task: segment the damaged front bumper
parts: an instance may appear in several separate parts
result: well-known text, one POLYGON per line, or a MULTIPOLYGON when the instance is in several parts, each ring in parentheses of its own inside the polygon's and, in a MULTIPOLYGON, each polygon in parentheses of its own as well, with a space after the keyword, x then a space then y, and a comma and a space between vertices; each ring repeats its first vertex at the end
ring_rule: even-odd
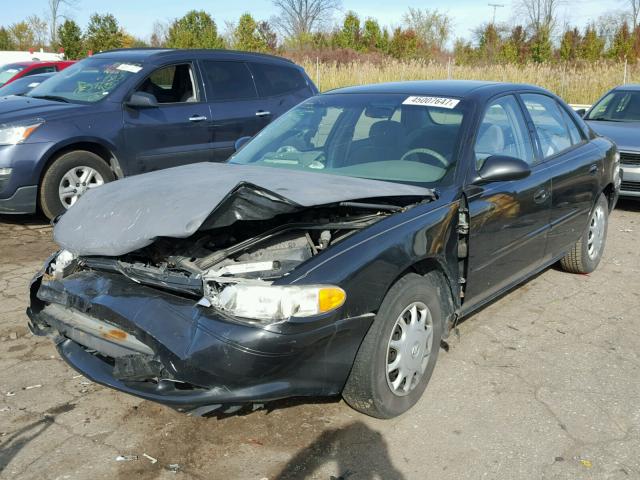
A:
POLYGON ((41 273, 34 278, 31 287, 31 304, 27 311, 33 333, 53 337, 60 354, 72 367, 97 383, 192 414, 204 414, 222 407, 265 402, 295 396, 333 396, 341 393, 361 342, 373 319, 373 314, 341 319, 339 311, 298 323, 287 321, 275 328, 248 324, 223 315, 214 309, 198 306, 194 300, 135 283, 121 275, 80 270, 59 281, 41 273))

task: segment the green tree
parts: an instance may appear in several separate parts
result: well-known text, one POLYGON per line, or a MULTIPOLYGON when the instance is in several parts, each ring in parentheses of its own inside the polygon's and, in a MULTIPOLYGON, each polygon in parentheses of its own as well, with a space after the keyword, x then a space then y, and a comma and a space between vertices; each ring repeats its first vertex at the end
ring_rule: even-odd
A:
POLYGON ((84 54, 84 47, 81 29, 75 21, 71 20, 66 20, 63 24, 58 27, 57 36, 57 40, 60 46, 64 49, 65 57, 68 59, 78 59, 84 54))
POLYGON ((580 46, 580 55, 582 59, 589 61, 594 62, 600 59, 603 53, 605 44, 604 40, 597 32, 595 26, 592 24, 587 26, 580 46))
POLYGON ((619 60, 622 60, 629 57, 633 51, 634 41, 627 23, 626 22, 621 24, 614 36, 609 52, 609 56, 619 60))
POLYGON ((34 33, 28 23, 24 21, 12 24, 9 28, 9 32, 12 39, 14 45, 17 49, 22 51, 27 50, 33 47, 35 42, 34 33))
POLYGON ((222 38, 218 36, 217 27, 214 21, 210 15, 204 11, 191 10, 180 19, 175 20, 170 27, 167 36, 167 46, 171 48, 224 48, 224 42, 222 38))
POLYGON ((7 51, 14 50, 15 46, 14 42, 10 33, 5 27, 0 27, 0 50, 7 51))
POLYGON ((452 28, 452 19, 446 13, 441 13, 437 10, 431 10, 427 9, 423 10, 409 7, 408 11, 403 15, 402 19, 407 31, 413 31, 424 47, 430 50, 442 51, 451 34, 452 28))
POLYGON ((260 52, 264 52, 268 50, 268 47, 264 39, 262 38, 258 29, 258 24, 248 12, 240 16, 239 22, 232 35, 233 41, 233 48, 240 50, 260 52))
POLYGON ((87 49, 95 53, 113 49, 122 48, 124 43, 124 36, 123 32, 119 26, 117 19, 111 14, 107 14, 101 15, 96 13, 91 16, 85 35, 85 44, 87 49))
POLYGON ((370 18, 365 21, 363 30, 362 35, 362 39, 363 47, 369 51, 382 50, 382 31, 377 21, 370 18))
POLYGON ((277 35, 268 21, 260 21, 257 25, 257 33, 259 37, 266 46, 268 51, 275 51, 277 47, 277 35))
POLYGON ((399 59, 403 59, 414 58, 418 56, 419 42, 419 38, 415 31, 411 30, 404 30, 399 27, 394 30, 392 39, 390 40, 389 51, 390 55, 399 59))
POLYGON ((500 52, 502 40, 501 39, 497 28, 493 23, 489 23, 484 26, 480 33, 479 44, 479 54, 481 58, 487 62, 492 63, 496 62, 500 52))
POLYGON ((550 35, 550 31, 546 28, 540 28, 531 40, 530 51, 531 60, 537 63, 542 63, 550 61, 552 58, 553 50, 550 35))
POLYGON ((576 28, 565 30, 562 37, 559 52, 560 58, 564 61, 574 61, 580 57, 580 46, 582 39, 579 30, 576 28))

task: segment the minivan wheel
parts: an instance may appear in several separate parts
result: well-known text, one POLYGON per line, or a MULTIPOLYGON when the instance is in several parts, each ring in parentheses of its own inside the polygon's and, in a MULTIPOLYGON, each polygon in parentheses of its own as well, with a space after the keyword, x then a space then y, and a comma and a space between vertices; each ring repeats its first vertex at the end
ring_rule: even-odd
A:
POLYGON ((433 271, 423 276, 413 273, 407 274, 395 283, 387 293, 373 323, 363 341, 358 352, 351 372, 343 391, 342 396, 349 405, 360 412, 379 418, 392 418, 405 412, 420 399, 432 374, 437 360, 447 307, 443 300, 447 288, 443 277, 439 272, 433 271))
POLYGON ((561 265, 564 270, 571 273, 578 273, 585 274, 593 272, 597 267, 603 254, 606 240, 608 225, 608 216, 609 212, 607 199, 605 195, 601 193, 590 214, 588 223, 581 237, 574 245, 564 258, 561 259, 561 265))
POLYGON ((97 187, 114 180, 114 174, 102 158, 90 151, 73 151, 64 154, 54 160, 45 172, 40 187, 40 205, 43 212, 50 219, 62 214, 76 202, 87 190, 97 187))

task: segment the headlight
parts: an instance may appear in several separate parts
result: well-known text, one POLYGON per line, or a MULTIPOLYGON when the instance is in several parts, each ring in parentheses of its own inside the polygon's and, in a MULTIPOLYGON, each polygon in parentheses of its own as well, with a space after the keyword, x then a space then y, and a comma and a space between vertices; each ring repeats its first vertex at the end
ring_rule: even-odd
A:
POLYGON ((34 119, 29 121, 13 122, 2 124, 0 124, 0 145, 13 145, 21 143, 27 140, 30 135, 40 126, 45 122, 41 119, 34 119))
POLYGON ((63 278, 71 272, 75 267, 77 263, 77 256, 69 251, 65 250, 61 250, 50 264, 49 272, 54 278, 59 280, 63 278))
POLYGON ((292 286, 248 285, 237 284, 228 286, 216 297, 213 305, 235 316, 258 320, 280 321, 294 317, 307 317, 332 311, 343 305, 347 294, 339 287, 324 285, 292 286))

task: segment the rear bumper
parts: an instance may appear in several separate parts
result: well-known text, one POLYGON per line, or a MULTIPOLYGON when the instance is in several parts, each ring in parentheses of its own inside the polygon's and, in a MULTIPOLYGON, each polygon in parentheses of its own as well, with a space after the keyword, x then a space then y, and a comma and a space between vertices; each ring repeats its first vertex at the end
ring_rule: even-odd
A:
POLYGON ((16 189, 16 190, 9 198, 0 198, 0 214, 30 214, 35 213, 37 201, 37 186, 24 186, 16 189))
MULTIPOLYGON (((91 272, 79 272, 59 281, 43 281, 38 276, 32 284, 31 305, 27 311, 31 321, 30 326, 34 334, 54 337, 60 355, 74 368, 97 383, 180 410, 202 414, 224 406, 265 402, 295 396, 333 396, 341 394, 359 346, 373 319, 372 314, 348 318, 323 318, 287 333, 279 333, 225 319, 216 312, 196 306, 196 301, 179 297, 134 283, 122 276, 91 272), (142 349, 114 353, 113 349, 103 347, 105 335, 79 336, 64 318, 50 319, 46 306, 50 304, 61 305, 66 312, 76 312, 104 323, 107 330, 114 328, 120 332, 116 339, 129 335, 149 349, 151 355, 142 354, 142 349), (131 369, 135 375, 145 371, 151 372, 148 379, 140 375, 134 379, 127 374, 131 369)), ((112 346, 118 342, 110 336, 112 346)))
POLYGON ((622 182, 620 190, 620 197, 640 197, 640 165, 633 165, 621 164, 622 176, 622 182))

